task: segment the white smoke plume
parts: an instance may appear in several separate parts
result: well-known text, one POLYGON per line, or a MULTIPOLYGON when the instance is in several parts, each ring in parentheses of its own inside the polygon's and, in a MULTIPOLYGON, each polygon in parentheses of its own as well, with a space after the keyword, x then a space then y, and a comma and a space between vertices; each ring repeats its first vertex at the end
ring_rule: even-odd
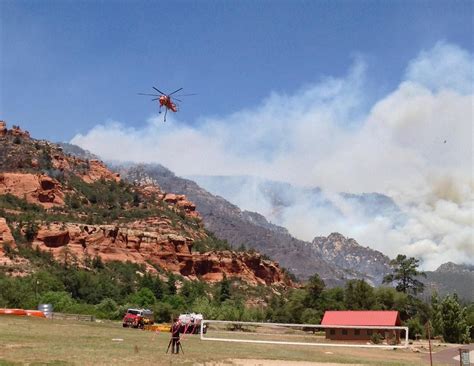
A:
MULTIPOLYGON (((345 78, 329 78, 290 95, 272 94, 257 107, 220 118, 201 118, 195 126, 186 125, 172 118, 164 125, 159 116, 151 118, 143 128, 129 128, 123 123, 111 121, 98 125, 86 133, 77 135, 70 141, 97 154, 106 160, 162 163, 179 175, 248 175, 286 182, 298 186, 321 187, 325 195, 338 207, 339 213, 326 212, 324 207, 305 203, 305 196, 278 214, 278 223, 286 227, 297 237, 307 240, 336 231, 355 238, 360 243, 382 251, 391 256, 401 253, 422 258, 424 269, 432 269, 449 260, 459 263, 474 263, 473 204, 474 200, 473 159, 473 55, 457 46, 441 42, 429 50, 424 50, 410 63, 398 87, 366 109, 367 101, 365 89, 367 74, 363 61, 357 60, 345 78), (339 197, 338 192, 378 192, 391 196, 407 219, 402 223, 394 223, 391 217, 381 215, 370 219, 339 197)), ((243 188, 235 198, 242 207, 271 215, 271 204, 257 200, 243 188)))

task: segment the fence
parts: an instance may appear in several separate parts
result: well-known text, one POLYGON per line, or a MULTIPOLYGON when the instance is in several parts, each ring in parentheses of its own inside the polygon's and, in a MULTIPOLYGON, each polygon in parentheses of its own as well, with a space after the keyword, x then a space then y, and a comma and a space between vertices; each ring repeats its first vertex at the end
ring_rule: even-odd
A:
POLYGON ((90 315, 76 314, 70 314, 54 312, 51 315, 51 319, 54 320, 68 320, 87 321, 94 322, 95 320, 95 316, 90 315))
POLYGON ((201 323, 201 340, 252 343, 269 344, 292 345, 319 346, 356 347, 379 348, 408 348, 408 327, 396 326, 350 326, 328 325, 302 324, 273 323, 255 322, 228 321, 218 320, 203 320, 201 323), (373 344, 370 340, 363 338, 358 339, 359 343, 355 343, 356 339, 344 340, 321 339, 322 337, 316 333, 321 333, 327 329, 344 330, 350 329, 359 330, 358 334, 363 330, 369 330, 378 333, 384 331, 393 332, 395 337, 396 332, 404 332, 404 340, 402 344, 391 344, 387 343, 373 344), (207 324, 207 333, 212 336, 205 336, 204 328, 207 324), (308 331, 313 328, 313 333, 308 331))

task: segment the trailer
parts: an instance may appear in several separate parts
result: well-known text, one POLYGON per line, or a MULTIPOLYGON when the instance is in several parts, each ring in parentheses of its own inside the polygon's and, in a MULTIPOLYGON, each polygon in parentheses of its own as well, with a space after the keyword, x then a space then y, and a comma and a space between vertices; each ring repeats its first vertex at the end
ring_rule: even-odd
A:
MULTIPOLYGON (((203 320, 203 315, 194 313, 186 313, 179 315, 179 320, 181 324, 181 333, 195 334, 199 334, 201 330, 201 323, 203 320)), ((202 331, 205 333, 207 332, 207 327, 205 324, 202 331)))

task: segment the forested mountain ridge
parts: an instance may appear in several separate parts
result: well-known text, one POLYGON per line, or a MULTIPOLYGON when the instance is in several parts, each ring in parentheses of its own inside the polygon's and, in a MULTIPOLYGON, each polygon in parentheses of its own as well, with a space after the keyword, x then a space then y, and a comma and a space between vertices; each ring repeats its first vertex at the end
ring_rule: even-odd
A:
MULTIPOLYGON (((255 212, 243 211, 238 207, 220 197, 211 194, 191 180, 179 177, 166 168, 158 164, 124 164, 114 166, 115 170, 120 172, 124 178, 133 181, 143 181, 152 180, 165 190, 173 188, 177 192, 185 195, 198 205, 200 213, 203 217, 205 226, 220 238, 226 240, 235 248, 243 247, 255 249, 275 259, 301 279, 306 279, 316 273, 329 285, 336 285, 341 284, 350 279, 364 279, 375 285, 380 284, 383 275, 378 272, 372 274, 370 268, 366 268, 366 272, 358 270, 356 266, 340 266, 324 255, 316 244, 294 238, 285 228, 272 224, 263 216, 255 212)), ((365 252, 370 250, 355 243, 355 245, 365 252)), ((373 251, 378 257, 381 253, 373 251)), ((389 259, 384 259, 384 264, 389 259)), ((354 243, 353 239, 350 243, 354 243)))

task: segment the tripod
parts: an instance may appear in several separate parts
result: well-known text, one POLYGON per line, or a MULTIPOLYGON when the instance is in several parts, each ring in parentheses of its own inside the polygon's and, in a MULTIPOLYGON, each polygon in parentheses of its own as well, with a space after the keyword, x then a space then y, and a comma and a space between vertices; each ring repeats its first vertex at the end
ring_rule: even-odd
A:
MULTIPOLYGON (((181 343, 179 337, 178 340, 176 342, 177 349, 177 353, 179 353, 180 348, 181 350, 181 351, 184 355, 184 351, 181 343)), ((173 338, 171 338, 168 345, 166 352, 166 354, 167 354, 173 342, 173 338)))

